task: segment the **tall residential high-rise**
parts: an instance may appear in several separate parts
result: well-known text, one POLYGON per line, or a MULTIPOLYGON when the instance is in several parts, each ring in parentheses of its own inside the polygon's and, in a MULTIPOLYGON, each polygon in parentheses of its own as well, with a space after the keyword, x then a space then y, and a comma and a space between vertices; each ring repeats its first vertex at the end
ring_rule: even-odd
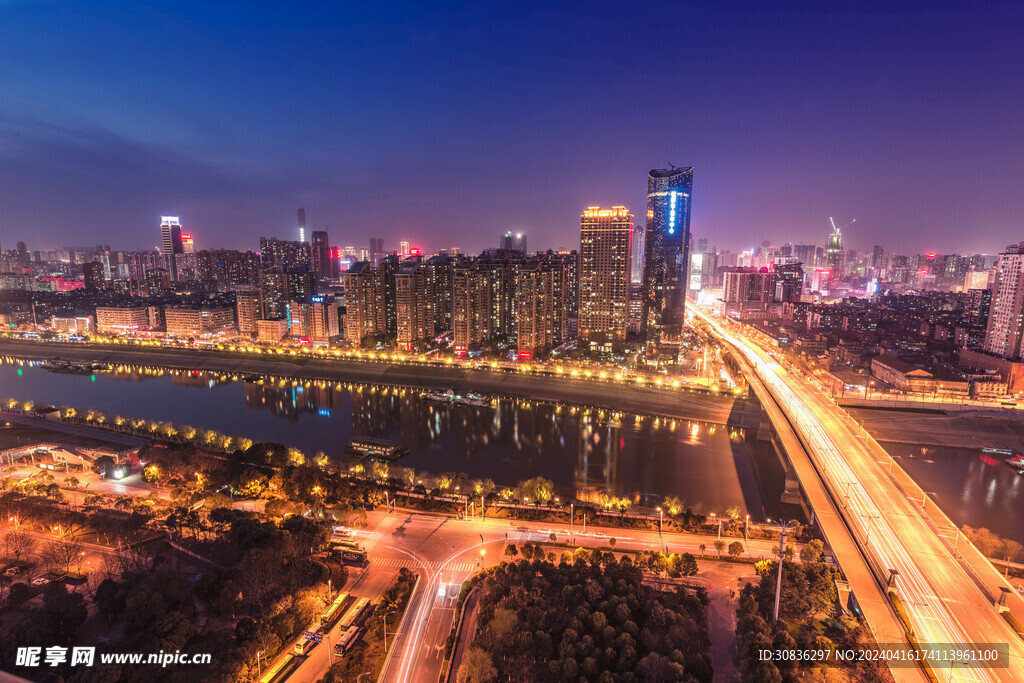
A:
POLYGON ((532 259, 521 266, 518 275, 516 293, 517 355, 520 360, 530 360, 535 354, 548 350, 554 343, 554 272, 540 260, 532 259))
POLYGON ((282 319, 286 316, 288 303, 292 300, 291 291, 291 284, 289 275, 283 267, 275 266, 261 270, 260 283, 262 292, 263 310, 263 319, 282 319))
POLYGON ((455 352, 461 354, 488 343, 491 337, 493 328, 491 279, 488 273, 477 264, 464 263, 455 266, 453 276, 453 305, 452 320, 455 352))
POLYGON ((384 309, 380 273, 367 262, 356 262, 344 273, 342 278, 345 288, 345 299, 346 309, 344 323, 344 337, 347 342, 359 347, 366 338, 384 333, 384 309))
POLYGON ((270 238, 260 237, 260 253, 263 267, 280 266, 289 271, 311 271, 313 266, 309 242, 298 241, 280 240, 275 237, 270 238))
POLYGON ((406 241, 401 241, 400 244, 399 254, 400 258, 404 258, 410 255, 410 242, 406 241))
POLYGON ((236 303, 236 313, 239 333, 245 335, 254 335, 257 331, 257 322, 263 318, 262 291, 258 286, 244 285, 235 289, 236 303))
POLYGON ((885 248, 880 245, 875 245, 873 248, 871 267, 876 269, 884 267, 885 248))
POLYGON ((100 261, 87 262, 82 264, 83 274, 84 289, 88 291, 96 291, 105 289, 106 285, 106 280, 103 265, 100 261))
POLYGON ((192 234, 182 233, 181 237, 182 241, 183 254, 191 254, 195 253, 194 242, 192 234))
POLYGON ((804 272, 801 264, 793 259, 788 259, 776 264, 775 269, 776 276, 775 287, 775 301, 784 302, 800 302, 803 291, 804 272))
POLYGON ((306 220, 305 208, 301 208, 297 210, 297 222, 299 242, 305 242, 306 220))
POLYGON ((161 216, 161 252, 164 257, 164 261, 172 282, 176 282, 178 278, 177 255, 183 253, 180 218, 176 216, 161 216))
POLYGON ((399 347, 405 350, 411 350, 418 344, 429 340, 435 335, 435 316, 434 309, 436 302, 432 279, 428 268, 423 264, 410 259, 405 261, 395 275, 396 318, 397 326, 396 340, 399 347))
POLYGON ((332 266, 331 254, 328 239, 328 233, 325 228, 324 230, 316 230, 311 233, 311 257, 312 265, 317 277, 324 280, 334 278, 336 275, 332 266))
POLYGON ((581 227, 579 307, 579 339, 590 351, 609 352, 625 343, 628 324, 628 304, 633 216, 624 206, 614 206, 610 209, 589 206, 581 216, 581 227))
POLYGON ((506 250, 513 250, 521 252, 525 255, 527 252, 527 236, 521 233, 517 233, 513 234, 511 231, 507 231, 500 239, 499 248, 506 250))
POLYGON ((1010 249, 999 255, 996 273, 983 348, 985 352, 1011 359, 1020 358, 1024 339, 1024 242, 1021 243, 1015 252, 1010 249))
POLYGON ((683 330, 687 277, 693 167, 677 168, 651 170, 648 178, 646 242, 645 251, 644 294, 641 315, 641 335, 648 353, 653 351, 673 363, 678 355, 683 330))

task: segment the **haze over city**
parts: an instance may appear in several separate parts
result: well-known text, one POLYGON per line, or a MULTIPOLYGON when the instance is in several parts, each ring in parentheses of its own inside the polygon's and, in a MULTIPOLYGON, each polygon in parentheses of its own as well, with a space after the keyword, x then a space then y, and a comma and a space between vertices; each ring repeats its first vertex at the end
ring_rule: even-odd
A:
POLYGON ((1016 33, 1024 11, 1011 2, 964 14, 946 2, 907 9, 871 2, 858 12, 742 4, 728 7, 694 3, 584 3, 536 6, 455 4, 427 9, 416 3, 330 7, 307 3, 211 6, 207 3, 92 3, 63 6, 57 16, 49 3, 5 2, 0 7, 6 38, 0 46, 0 147, 0 237, 32 234, 33 249, 100 241, 128 249, 154 248, 153 227, 159 215, 179 215, 202 247, 252 248, 257 235, 291 237, 295 207, 306 206, 311 226, 328 225, 336 243, 354 243, 367 229, 393 243, 405 238, 431 251, 456 245, 475 253, 507 229, 529 233, 533 248, 575 248, 578 215, 588 205, 625 205, 642 218, 644 172, 671 164, 696 167, 692 230, 723 249, 744 250, 768 241, 820 242, 831 217, 858 221, 846 244, 865 251, 876 243, 898 252, 993 253, 1019 237, 1024 200, 1016 185, 1024 166, 1024 144, 1013 112, 1020 111, 1024 55, 1016 33))

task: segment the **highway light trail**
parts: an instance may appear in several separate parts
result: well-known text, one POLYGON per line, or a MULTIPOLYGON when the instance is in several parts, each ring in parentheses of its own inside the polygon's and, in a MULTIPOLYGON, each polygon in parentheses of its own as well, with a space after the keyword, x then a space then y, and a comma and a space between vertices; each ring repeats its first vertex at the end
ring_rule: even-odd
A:
MULTIPOLYGON (((789 374, 763 351, 739 337, 730 334, 720 325, 702 312, 695 312, 723 339, 743 355, 784 411, 816 464, 819 472, 874 570, 881 581, 888 581, 890 569, 899 572, 894 581, 918 643, 945 643, 966 644, 979 641, 1002 642, 1006 640, 1002 631, 987 639, 978 633, 969 634, 930 583, 912 549, 920 553, 927 546, 925 538, 901 537, 887 515, 917 516, 915 511, 904 512, 908 504, 900 493, 900 504, 890 505, 885 513, 869 489, 882 499, 886 497, 885 485, 869 471, 860 476, 837 444, 838 439, 852 455, 867 448, 841 424, 834 424, 830 431, 827 423, 838 420, 828 414, 828 406, 820 407, 817 412, 809 400, 793 385, 789 374)), ((997 670, 976 662, 954 670, 957 680, 989 681, 1006 676, 1009 681, 1016 675, 1013 669, 997 670)), ((973 586, 966 586, 965 591, 973 591, 973 586)))

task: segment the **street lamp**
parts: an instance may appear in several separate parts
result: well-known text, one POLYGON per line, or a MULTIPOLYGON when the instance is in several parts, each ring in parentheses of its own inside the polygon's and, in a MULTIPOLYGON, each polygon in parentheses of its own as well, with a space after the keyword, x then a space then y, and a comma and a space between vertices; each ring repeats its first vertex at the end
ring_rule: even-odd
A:
POLYGON ((787 531, 793 526, 798 523, 794 520, 782 524, 780 531, 779 552, 779 562, 776 593, 773 614, 773 621, 777 623, 781 591, 782 570, 784 557, 785 545, 785 539, 787 531))
POLYGON ((384 652, 387 653, 387 643, 386 620, 387 616, 391 614, 395 614, 397 610, 393 610, 386 612, 383 616, 382 631, 383 629, 383 638, 384 652))
POLYGON ((260 660, 261 656, 265 653, 265 650, 259 650, 256 654, 257 657, 258 675, 262 675, 261 663, 260 660))

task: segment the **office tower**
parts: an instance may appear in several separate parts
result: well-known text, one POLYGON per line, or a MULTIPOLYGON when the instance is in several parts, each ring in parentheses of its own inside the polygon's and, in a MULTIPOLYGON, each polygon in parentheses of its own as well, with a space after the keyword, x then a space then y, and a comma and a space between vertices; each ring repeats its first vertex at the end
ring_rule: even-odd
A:
POLYGON ((530 260, 522 265, 518 274, 516 299, 517 353, 519 360, 530 360, 534 355, 549 350, 554 343, 554 276, 552 270, 539 260, 530 260))
POLYGON ((83 274, 84 289, 90 291, 97 291, 105 288, 106 279, 104 275, 104 271, 103 264, 98 261, 93 261, 82 264, 83 274))
POLYGON ((871 267, 878 269, 884 267, 885 253, 884 248, 880 245, 875 245, 873 248, 871 267))
POLYGON ((347 342, 356 346, 361 345, 365 339, 385 333, 384 325, 382 288, 380 284, 379 272, 371 267, 368 262, 356 262, 343 274, 342 278, 345 288, 345 301, 346 309, 344 322, 345 326, 344 335, 347 342))
POLYGON ((262 293, 264 319, 282 319, 286 317, 288 302, 292 300, 289 274, 280 265, 261 270, 260 285, 262 293))
POLYGON ((837 279, 842 278, 844 274, 844 259, 845 255, 842 236, 840 228, 833 223, 833 231, 829 236, 828 245, 825 253, 826 265, 831 272, 833 277, 837 279))
POLYGON ((610 352, 625 341, 628 325, 628 300, 633 216, 625 207, 615 206, 609 210, 598 207, 588 207, 581 216, 579 335, 581 342, 593 351, 610 352))
POLYGON ((452 319, 455 352, 461 354, 487 344, 492 336, 492 298, 490 274, 475 264, 464 263, 455 266, 453 276, 453 308, 452 319))
POLYGON ((985 352, 1016 360, 1021 355, 1022 337, 1024 337, 1024 252, 1024 241, 1014 251, 1009 250, 999 255, 996 273, 983 348, 985 352))
POLYGON ((311 233, 311 258, 313 269, 317 277, 322 280, 331 279, 336 276, 332 266, 331 253, 328 241, 328 234, 326 230, 316 230, 311 233))
POLYGON ((527 252, 527 240, 526 235, 519 233, 513 234, 510 230, 501 237, 499 244, 499 248, 505 250, 512 250, 521 252, 525 255, 527 252))
POLYGON ((416 346, 433 338, 435 334, 435 315, 434 308, 436 300, 429 269, 423 264, 411 259, 403 263, 395 275, 396 319, 397 330, 396 334, 398 347, 405 350, 411 350, 416 346))
POLYGON ((687 276, 693 167, 673 168, 651 171, 648 177, 646 245, 645 250, 644 293, 641 320, 641 335, 648 351, 655 350, 673 363, 678 355, 684 321, 685 291, 687 276))
POLYGON ((792 259, 786 262, 775 264, 775 291, 774 300, 781 302, 800 302, 802 294, 804 275, 802 264, 792 259))
POLYGON ((645 228, 642 226, 635 226, 633 232, 631 253, 630 276, 630 280, 631 284, 637 284, 642 283, 643 279, 645 254, 645 228))
POLYGON ((183 253, 183 247, 179 217, 173 216, 161 216, 161 231, 162 247, 161 252, 164 258, 164 263, 172 283, 178 281, 177 255, 183 253))
POLYGON ((257 321, 264 318, 262 300, 262 290, 255 286, 248 285, 239 287, 235 291, 238 328, 240 334, 247 335, 254 335, 257 331, 257 321))
POLYGON ((182 248, 184 254, 191 254, 195 252, 194 246, 194 242, 192 234, 182 233, 181 237, 182 241, 182 248))
POLYGON ((305 208, 301 208, 296 211, 297 213, 298 241, 303 243, 305 242, 306 222, 305 208))
POLYGON ((964 321, 967 325, 973 328, 980 328, 984 331, 987 326, 991 311, 992 295, 992 290, 987 288, 973 289, 967 292, 967 301, 965 302, 964 321))
POLYGON ((260 253, 263 268, 279 266, 291 271, 311 271, 313 266, 309 242, 281 240, 274 238, 268 238, 260 237, 260 253))
POLYGON ((400 244, 399 257, 404 258, 410 255, 410 243, 407 241, 401 241, 400 244))
POLYGON ((705 257, 708 255, 703 252, 692 252, 689 257, 690 261, 688 271, 688 280, 687 289, 691 292, 695 293, 702 290, 705 267, 705 257))

